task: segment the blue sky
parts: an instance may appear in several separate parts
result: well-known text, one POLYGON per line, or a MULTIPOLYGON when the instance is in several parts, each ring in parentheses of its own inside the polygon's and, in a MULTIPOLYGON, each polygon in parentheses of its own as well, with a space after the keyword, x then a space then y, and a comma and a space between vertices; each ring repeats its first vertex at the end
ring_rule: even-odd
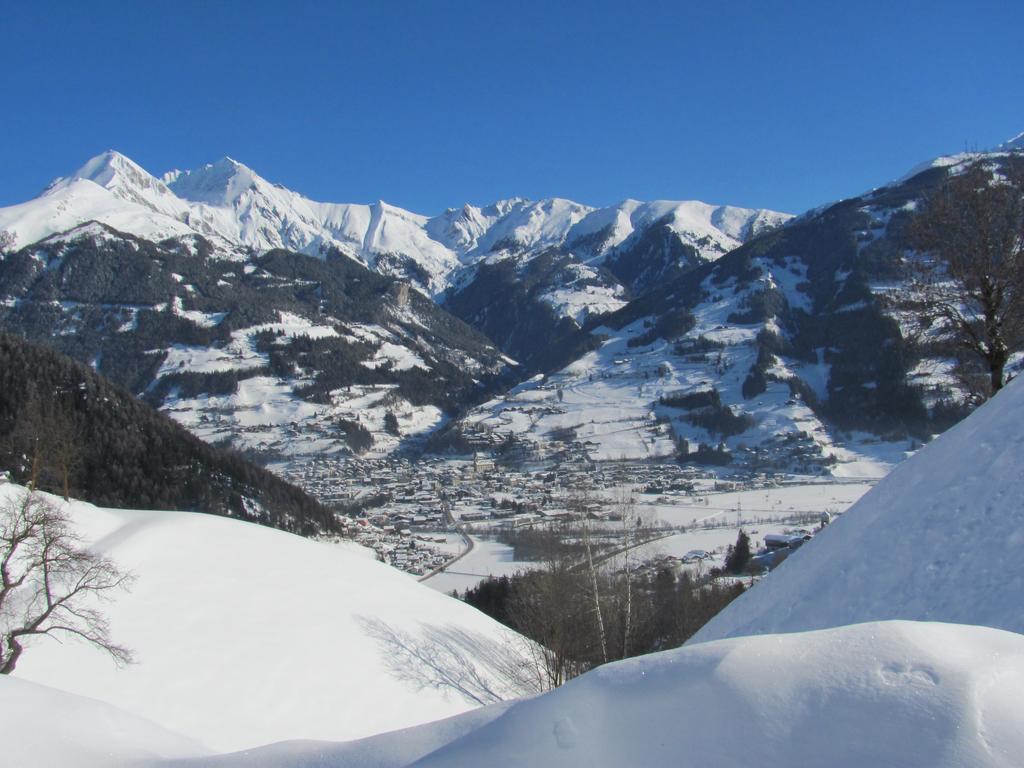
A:
POLYGON ((1024 3, 620 2, 273 2, 57 3, 5 1, 0 77, 4 106, 0 123, 0 206, 31 198, 48 182, 109 147, 118 149, 157 175, 172 168, 192 168, 229 154, 268 178, 322 201, 365 202, 381 199, 422 213, 514 196, 561 196, 597 206, 631 198, 698 199, 796 212, 882 184, 933 155, 996 144, 1024 130, 1024 44, 1024 3))

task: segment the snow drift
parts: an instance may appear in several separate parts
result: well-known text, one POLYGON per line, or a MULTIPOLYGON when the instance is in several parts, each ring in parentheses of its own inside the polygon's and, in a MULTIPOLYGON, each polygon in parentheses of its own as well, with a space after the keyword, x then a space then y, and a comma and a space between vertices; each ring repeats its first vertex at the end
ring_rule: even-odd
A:
POLYGON ((747 638, 693 646, 605 666, 546 696, 516 705, 498 719, 416 763, 421 768, 447 766, 600 766, 711 765, 723 768, 776 760, 788 765, 860 768, 865 765, 916 766, 1015 766, 1024 744, 1017 693, 1024 682, 1024 637, 992 629, 924 623, 886 622, 808 633, 747 638))
POLYGON ((200 745, 136 716, 95 700, 77 696, 8 676, 0 676, 0 741, 3 745, 3 764, 8 768, 48 768, 52 766, 74 766, 78 768, 112 768, 161 759, 187 758, 208 753, 200 745))
POLYGON ((727 607, 690 640, 690 644, 727 637, 815 629, 893 618, 983 625, 1024 633, 1024 574, 1015 562, 1024 542, 1024 433, 1019 428, 1020 413, 1024 412, 1024 382, 1014 381, 978 410, 899 466, 813 542, 790 557, 783 567, 727 607))
POLYGON ((284 744, 233 755, 194 758, 173 765, 192 768, 303 768, 315 766, 440 768, 444 766, 645 766, 698 765, 737 768, 763 763, 840 768, 869 766, 1006 768, 1017 764, 1024 742, 1017 696, 1024 679, 1024 636, 987 628, 915 622, 881 622, 807 633, 741 638, 692 646, 603 666, 542 697, 474 712, 442 723, 348 744, 284 744))
POLYGON ((742 768, 761 762, 853 768, 876 765, 930 768, 1009 768, 1018 764, 1024 741, 1018 698, 1024 682, 1024 636, 995 629, 934 623, 890 621, 802 633, 739 638, 695 645, 603 666, 546 695, 512 704, 501 703, 444 721, 348 743, 288 742, 231 754, 207 755, 146 731, 134 741, 117 735, 123 720, 100 721, 94 709, 69 710, 66 699, 42 700, 39 694, 8 696, 0 684, 0 721, 47 723, 21 732, 8 731, 18 743, 18 754, 41 755, 31 766, 104 765, 192 768, 311 768, 486 766, 616 766, 702 765, 742 768), (95 728, 86 743, 108 746, 107 764, 78 760, 72 750, 84 728, 95 728))

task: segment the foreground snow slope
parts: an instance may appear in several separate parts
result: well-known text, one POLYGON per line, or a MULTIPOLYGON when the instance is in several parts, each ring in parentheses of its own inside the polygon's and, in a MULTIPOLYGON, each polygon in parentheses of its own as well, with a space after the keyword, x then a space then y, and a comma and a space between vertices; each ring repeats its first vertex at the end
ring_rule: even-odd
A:
MULTIPOLYGON (((498 696, 516 695, 494 666, 515 649, 507 648, 512 633, 469 606, 422 586, 403 574, 372 559, 372 553, 354 545, 329 545, 235 520, 199 514, 112 510, 74 502, 69 512, 91 545, 137 575, 133 590, 106 607, 116 641, 134 649, 138 663, 118 670, 103 654, 82 644, 41 640, 24 652, 16 676, 110 703, 222 751, 291 739, 346 740, 419 724, 466 711, 478 703, 454 691, 429 685, 442 672, 483 702, 495 698, 470 680, 473 667, 498 696)), ((0 493, 13 493, 17 488, 6 485, 0 493)))
POLYGON ((488 722, 486 709, 478 715, 485 723, 463 735, 467 722, 461 719, 438 724, 432 735, 449 743, 422 758, 407 760, 430 741, 431 726, 349 745, 279 745, 241 755, 199 758, 180 764, 202 768, 353 766, 439 768, 443 766, 610 766, 704 765, 719 768, 744 768, 761 763, 840 768, 891 766, 930 768, 1007 768, 1018 764, 1024 741, 1018 695, 1024 682, 1024 636, 988 628, 917 622, 880 622, 814 632, 735 639, 692 646, 604 666, 544 696, 517 703, 488 722))
POLYGON ((1016 562, 1024 537, 1024 433, 1020 428, 1020 415, 1024 410, 1024 382, 1015 380, 985 405, 902 464, 808 546, 798 551, 767 579, 731 604, 692 638, 690 643, 742 635, 797 631, 891 618, 899 618, 977 624, 1024 633, 1024 576, 1016 562))
MULTIPOLYGON (((990 628, 935 623, 890 621, 801 633, 738 638, 686 647, 603 666, 542 697, 483 708, 443 721, 348 743, 291 741, 231 754, 211 755, 100 704, 14 680, 0 680, 0 732, 7 755, 30 756, 26 765, 56 768, 99 765, 182 768, 438 768, 442 766, 592 766, 599 767, 693 765, 739 768, 777 759, 794 766, 938 768, 1007 768, 1018 765, 1024 746, 1024 720, 1019 707, 1019 692, 1024 684, 1024 636, 990 628)), ((208 688, 216 690, 220 679, 211 677, 208 688)))
POLYGON ((192 757, 208 753, 201 746, 139 717, 98 701, 77 696, 8 676, 0 676, 0 741, 3 745, 3 765, 7 768, 60 768, 64 766, 79 768, 109 768, 133 765, 146 761, 192 757))

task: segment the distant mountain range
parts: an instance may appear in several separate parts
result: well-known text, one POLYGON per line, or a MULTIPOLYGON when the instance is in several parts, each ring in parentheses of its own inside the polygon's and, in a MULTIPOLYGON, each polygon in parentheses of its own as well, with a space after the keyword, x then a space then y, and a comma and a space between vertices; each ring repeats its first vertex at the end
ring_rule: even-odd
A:
POLYGON ((559 198, 533 202, 522 199, 505 200, 483 207, 468 205, 429 218, 380 201, 371 205, 320 203, 266 180, 241 163, 228 158, 192 171, 171 171, 159 179, 122 154, 110 150, 91 159, 68 176, 56 179, 33 201, 0 210, 0 228, 15 233, 19 247, 94 221, 150 241, 201 236, 211 241, 215 253, 228 257, 250 250, 258 254, 277 248, 322 257, 333 249, 383 274, 406 277, 430 294, 448 288, 461 268, 485 258, 564 246, 587 258, 608 257, 631 250, 652 226, 663 226, 706 258, 716 258, 763 229, 780 224, 790 217, 775 212, 689 202, 641 203, 629 200, 602 210, 559 198))
POLYGON ((927 437, 965 413, 946 351, 921 346, 906 336, 903 227, 915 205, 958 169, 978 160, 1018 162, 1019 136, 993 152, 941 157, 866 195, 816 208, 800 216, 695 202, 628 201, 600 210, 563 199, 505 201, 450 210, 431 218, 388 205, 321 204, 267 181, 233 159, 156 178, 116 151, 100 154, 29 202, 0 209, 0 227, 15 243, 0 263, 0 325, 20 335, 52 344, 162 407, 203 438, 279 457, 348 450, 388 452, 446 426, 544 442, 570 428, 595 457, 695 455, 716 460, 740 455, 763 465, 768 454, 789 456, 780 465, 828 470, 862 430, 887 437, 927 437), (559 396, 548 418, 513 419, 508 398, 543 398, 559 396), (679 396, 696 390, 711 399, 697 406, 679 396), (602 430, 599 410, 619 409, 602 430))

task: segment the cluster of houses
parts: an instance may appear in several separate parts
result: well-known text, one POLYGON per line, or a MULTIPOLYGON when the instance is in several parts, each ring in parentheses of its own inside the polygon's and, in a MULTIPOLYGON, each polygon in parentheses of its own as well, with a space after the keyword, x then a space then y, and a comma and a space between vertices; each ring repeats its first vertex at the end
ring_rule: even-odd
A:
POLYGON ((733 466, 765 471, 806 475, 818 475, 825 474, 830 466, 836 464, 836 457, 826 453, 820 444, 804 430, 776 435, 751 448, 740 448, 733 451, 733 466))
POLYGON ((356 542, 374 550, 380 560, 398 569, 416 576, 423 576, 444 566, 454 555, 450 552, 440 549, 437 545, 447 543, 447 537, 420 533, 415 533, 409 528, 396 528, 392 525, 378 527, 365 518, 357 518, 349 526, 349 531, 356 542))
POLYGON ((623 511, 608 500, 610 490, 629 485, 641 493, 657 495, 667 502, 671 496, 690 495, 703 489, 718 491, 775 485, 777 481, 762 474, 737 475, 733 481, 709 481, 699 468, 668 462, 620 462, 595 464, 580 450, 560 459, 509 465, 491 454, 478 451, 469 457, 450 459, 428 457, 416 460, 397 455, 378 458, 324 456, 288 466, 285 476, 334 509, 356 540, 374 549, 382 560, 410 573, 425 574, 439 567, 456 555, 457 546, 439 547, 441 534, 473 532, 491 533, 503 528, 517 528, 549 523, 581 514, 598 521, 614 521, 623 511))

